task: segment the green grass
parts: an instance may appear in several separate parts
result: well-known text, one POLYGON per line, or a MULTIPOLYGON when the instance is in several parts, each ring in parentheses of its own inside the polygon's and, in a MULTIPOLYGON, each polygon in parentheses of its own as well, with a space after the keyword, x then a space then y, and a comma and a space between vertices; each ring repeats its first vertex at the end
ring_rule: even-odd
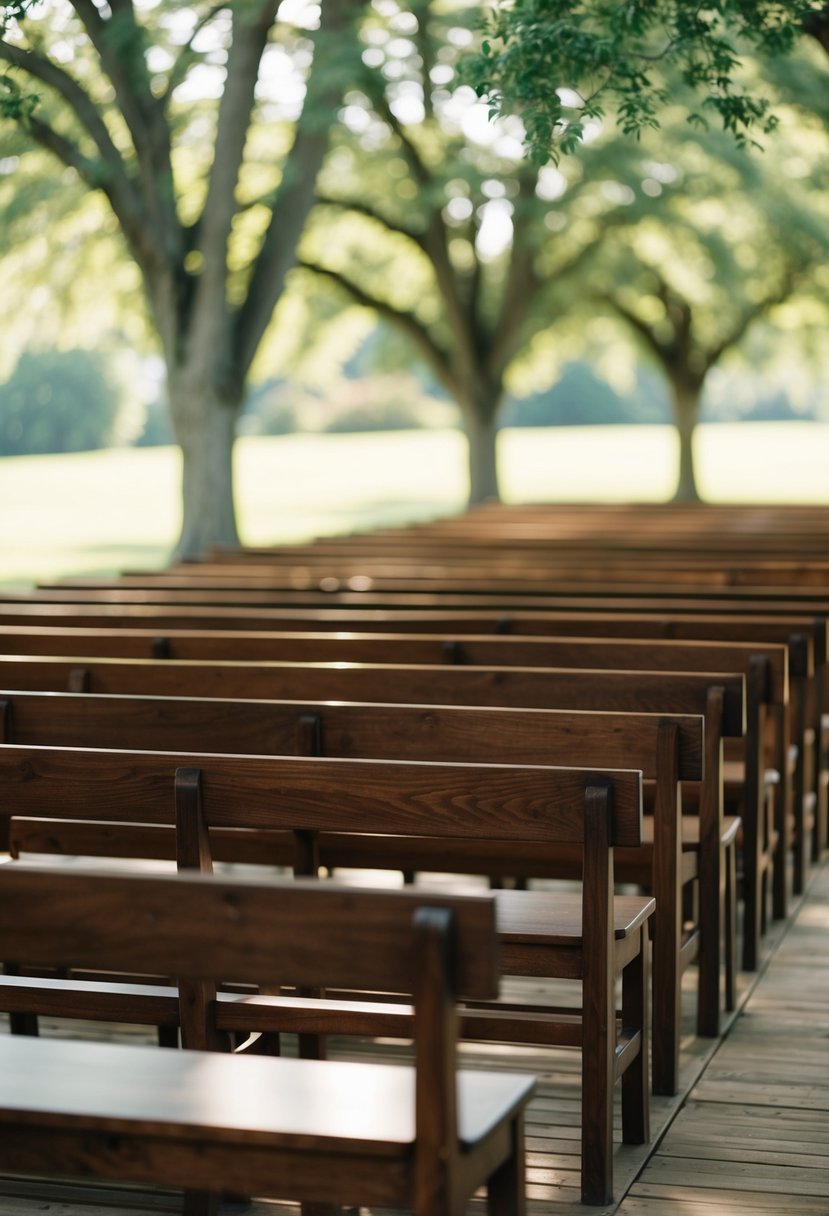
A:
MULTIPOLYGON (((467 489, 464 440, 454 430, 242 439, 236 447, 237 499, 240 532, 245 543, 258 544, 434 517, 462 509, 467 489)), ((126 568, 159 568, 167 561, 179 527, 178 487, 180 460, 176 449, 162 448, 0 459, 0 583, 21 585, 73 573, 110 573, 126 568)), ((676 473, 676 442, 672 430, 662 427, 595 427, 504 431, 499 438, 499 467, 506 501, 660 501, 671 497, 676 473)), ((829 426, 804 422, 705 426, 700 428, 696 446, 701 494, 712 501, 829 502, 829 426)))

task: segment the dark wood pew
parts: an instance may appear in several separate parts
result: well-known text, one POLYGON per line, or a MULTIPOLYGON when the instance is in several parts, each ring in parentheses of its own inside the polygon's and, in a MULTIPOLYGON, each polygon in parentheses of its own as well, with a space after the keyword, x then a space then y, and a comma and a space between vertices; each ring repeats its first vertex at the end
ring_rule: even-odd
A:
MULTIPOLYGON (((766 896, 773 886, 777 913, 785 908, 789 813, 793 813, 801 854, 805 856, 803 802, 793 805, 791 790, 793 771, 787 753, 790 730, 788 655, 782 644, 594 638, 468 638, 451 636, 448 650, 440 638, 429 635, 366 635, 344 639, 323 634, 313 635, 212 635, 203 630, 177 642, 179 652, 230 656, 293 654, 295 663, 321 661, 327 656, 342 662, 379 661, 428 665, 440 661, 472 666, 536 665, 604 669, 615 668, 675 671, 744 671, 749 675, 745 758, 737 776, 744 835, 744 904, 743 966, 749 971, 757 967, 759 939, 766 926, 766 896), (779 773, 779 782, 773 789, 776 798, 774 830, 768 828, 766 768, 779 773), (763 749, 770 714, 778 719, 768 764, 763 749)), ((56 683, 42 665, 50 661, 36 656, 22 686, 0 663, 0 678, 6 687, 83 689, 94 691, 175 693, 182 690, 178 675, 163 687, 130 683, 130 669, 125 663, 116 677, 113 666, 96 665, 96 684, 85 684, 82 672, 91 671, 91 661, 78 661, 68 682, 56 683), (47 683, 38 682, 38 669, 47 683)), ((270 696, 314 696, 314 692, 285 692, 270 684, 227 683, 233 678, 225 661, 215 663, 217 679, 210 688, 199 686, 194 695, 270 696)), ((491 693, 481 700, 482 692, 471 685, 468 704, 497 704, 491 693)), ((112 632, 103 645, 129 648, 129 637, 112 632)), ((400 700, 393 695, 357 692, 347 699, 400 700)), ((418 699, 425 704, 437 700, 423 683, 418 699)), ((153 649, 151 637, 138 638, 136 649, 153 649)), ((253 675, 251 658, 241 670, 253 675)), ((261 671, 275 670, 263 659, 261 671)), ((93 650, 94 636, 84 641, 93 650)))
MULTIPOLYGON (((445 588, 453 578, 490 589, 500 580, 507 589, 552 578, 579 577, 586 589, 614 594, 613 579, 638 579, 640 592, 649 591, 656 572, 676 571, 674 579, 682 585, 698 571, 699 581, 734 583, 763 579, 765 597, 779 594, 773 583, 828 585, 825 546, 827 510, 732 507, 669 510, 661 506, 563 509, 547 504, 531 508, 498 506, 431 523, 263 549, 219 551, 209 560, 164 571, 163 578, 205 581, 288 579, 288 585, 379 588, 378 578, 408 579, 413 587, 424 586, 422 579, 440 580, 445 588)), ((808 747, 793 768, 794 808, 805 807, 794 831, 794 889, 802 891, 807 859, 803 844, 808 834, 812 856, 818 858, 826 844, 826 793, 829 776, 816 760, 829 752, 829 722, 821 709, 826 700, 824 671, 812 702, 812 721, 806 732, 808 747)), ((775 908, 781 916, 785 911, 776 892, 775 908)), ((134 582, 145 581, 147 576, 136 574, 134 582)))
MULTIPOLYGON (((351 983, 413 993, 415 1052, 413 1067, 237 1056, 63 1040, 0 1039, 4 1081, 0 1103, 0 1165, 13 1173, 105 1179, 186 1188, 189 1213, 215 1214, 221 1190, 327 1203, 405 1206, 424 1216, 437 1210, 461 1213, 476 1188, 486 1185, 489 1211, 516 1216, 524 1211, 523 1111, 534 1087, 530 1078, 509 1073, 461 1070, 457 1053, 456 998, 493 998, 499 984, 493 902, 479 897, 429 899, 418 892, 339 891, 333 884, 258 884, 205 877, 104 876, 6 867, 0 873, 0 936, 30 958, 54 967, 80 962, 97 968, 130 967, 198 977, 206 987, 230 976, 246 982, 351 983), (299 925, 303 950, 295 949, 299 925)), ((215 1037, 215 1003, 206 998, 182 1020, 196 1049, 215 1037)))
MULTIPOLYGON (((817 763, 823 702, 817 691, 818 667, 826 664, 828 619, 817 621, 799 618, 737 620, 640 614, 620 617, 605 612, 585 621, 579 614, 547 620, 543 615, 526 614, 517 619, 479 615, 478 620, 457 622, 435 617, 421 623, 421 629, 394 640, 377 632, 334 637, 303 629, 301 618, 292 631, 191 630, 83 629, 65 626, 0 626, 0 652, 13 653, 113 655, 126 658, 181 658, 286 659, 322 662, 333 658, 366 662, 442 662, 479 662, 478 653, 490 663, 535 666, 548 662, 542 632, 551 648, 559 637, 636 638, 658 637, 662 640, 782 643, 789 647, 790 711, 790 738, 796 750, 789 766, 791 789, 779 787, 780 800, 789 796, 788 816, 781 805, 777 812, 782 854, 793 850, 793 884, 796 895, 802 893, 808 858, 819 856, 823 837, 824 807, 818 803, 818 791, 826 786, 817 763), (525 656, 518 645, 485 640, 467 626, 484 623, 501 635, 528 637, 525 656), (442 637, 434 644, 416 636, 419 632, 442 637)), ((781 919, 786 913, 785 867, 781 861, 774 872, 773 915, 781 919)), ((551 660, 559 666, 563 662, 553 650, 551 660)), ((710 670, 722 664, 706 663, 710 670)))
MULTIPOLYGON (((703 781, 703 720, 702 716, 384 705, 209 701, 181 698, 138 698, 74 694, 0 693, 5 742, 120 749, 127 741, 132 749, 326 756, 483 763, 631 766, 654 785, 654 817, 646 816, 643 848, 617 850, 616 870, 619 881, 644 885, 656 898, 653 932, 653 1092, 673 1094, 678 1089, 682 974, 695 961, 699 961, 699 1021, 708 1034, 719 1029, 721 927, 725 941, 725 1008, 735 1009, 735 898, 734 867, 736 819, 719 825, 716 811, 721 745, 713 736, 707 761, 707 794, 700 817, 682 819, 682 783, 703 781), (712 866, 700 843, 720 832, 723 863, 712 866), (719 875, 725 884, 724 912, 719 914, 719 875), (704 909, 692 920, 687 908, 704 909)), ((80 854, 117 849, 133 856, 153 856, 159 834, 151 829, 96 838, 86 822, 13 819, 10 831, 11 856, 32 852, 80 854)), ((328 835, 314 842, 319 863, 334 869, 345 859, 361 867, 397 861, 403 871, 446 868, 442 843, 435 852, 429 840, 366 841, 354 851, 354 839, 328 835)), ((523 876, 580 878, 580 852, 534 846, 522 856, 513 847, 511 864, 523 876)), ((216 858, 290 864, 294 861, 293 839, 245 841, 233 832, 226 841, 213 840, 216 858)), ((499 842, 469 841, 459 862, 465 872, 502 875, 504 862, 499 842)), ((173 842, 160 844, 164 856, 174 857, 173 842)), ((707 706, 713 722, 718 704, 707 706)))
MULTIPOLYGON (((292 618, 292 630, 256 631, 172 628, 160 631, 133 628, 69 627, 64 625, 16 626, 0 624, 0 652, 13 653, 116 655, 123 657, 281 659, 324 661, 333 657, 363 661, 416 662, 429 655, 429 643, 415 635, 422 633, 441 635, 442 643, 434 645, 430 661, 477 662, 475 648, 485 650, 486 661, 537 666, 544 660, 540 637, 547 634, 550 643, 565 636, 611 638, 780 643, 788 645, 791 708, 789 729, 795 752, 790 766, 791 790, 784 784, 779 787, 776 817, 780 853, 774 869, 773 914, 777 919, 787 915, 786 867, 783 860, 791 843, 794 893, 803 891, 808 860, 821 855, 826 836, 826 777, 819 766, 823 696, 819 692, 826 662, 828 618, 753 618, 745 621, 732 617, 675 616, 661 613, 566 615, 510 615, 482 613, 455 621, 434 613, 422 622, 410 614, 396 621, 393 613, 385 614, 383 625, 405 635, 392 647, 371 635, 380 631, 380 622, 369 632, 326 638, 301 617, 292 618), (516 646, 483 642, 486 632, 533 638, 526 659, 516 646)), ((780 737, 776 764, 781 766, 786 742, 780 737)))
MULTIPOLYGON (((642 784, 639 772, 519 766, 465 765, 70 749, 8 745, 0 749, 0 778, 4 813, 76 819, 93 816, 101 822, 175 823, 182 860, 200 868, 209 867, 211 829, 286 829, 303 836, 310 831, 434 836, 444 842, 446 857, 483 834, 501 841, 507 858, 512 844, 577 844, 584 850, 582 895, 508 890, 495 894, 503 973, 580 981, 583 1005, 580 1012, 465 1004, 464 1033, 474 1038, 580 1046, 583 1060, 582 1197, 587 1203, 609 1203, 612 1191, 612 1100, 614 1081, 622 1078, 623 1140, 640 1143, 647 1137, 647 1028, 646 931, 654 900, 631 896, 613 897, 613 847, 641 845, 642 784), (622 1021, 615 1014, 615 983, 622 976, 622 1021)), ((213 1004, 230 1029, 254 1022, 277 1030, 297 1028, 297 1005, 273 997, 243 998, 213 1004)), ((350 959, 333 982, 345 988, 366 986, 359 967, 350 959)), ((9 932, 16 963, 43 963, 41 955, 29 955, 9 932)), ((348 1008, 334 1008, 328 1028, 348 1031, 348 1008)), ((302 921, 302 952, 319 937, 302 921)), ((164 929, 177 921, 173 903, 158 922, 164 929)), ((230 957, 217 969, 224 980, 234 973, 230 957)), ((387 1034, 391 1015, 384 1009, 377 1020, 387 1034)), ((313 1018, 325 1017, 324 1003, 313 1001, 313 1018)), ((362 1028, 370 1018, 370 1005, 359 1013, 362 1028)), ((144 923, 133 908, 131 928, 144 923)), ((189 959, 185 974, 199 979, 189 959)), ((300 933, 292 924, 294 953, 300 933)), ((147 965, 150 975, 165 969, 147 965)), ((231 903, 230 918, 241 914, 231 903)))
MULTIPOLYGON (((789 556, 793 551, 825 556, 825 537, 829 529, 829 510, 825 506, 782 504, 684 504, 668 503, 628 504, 519 504, 487 503, 470 508, 465 513, 416 524, 378 528, 371 532, 318 538, 312 542, 313 549, 327 551, 352 550, 355 544, 367 549, 397 552, 402 540, 407 546, 456 543, 468 550, 470 543, 530 546, 540 542, 560 548, 611 543, 617 552, 649 551, 750 553, 789 556)), ((220 561, 249 560, 295 549, 297 545, 263 545, 242 549, 217 546, 210 556, 220 561)))
MULTIPOLYGON (((192 629, 235 631, 335 630, 339 631, 474 634, 566 635, 783 642, 789 645, 792 741, 798 746, 798 759, 792 770, 792 816, 793 887, 797 894, 803 889, 808 858, 817 860, 827 846, 827 794, 829 771, 820 758, 829 754, 829 727, 823 707, 827 703, 826 671, 829 616, 768 615, 768 604, 703 600, 683 603, 685 611, 679 614, 673 601, 643 599, 606 601, 613 611, 596 611, 597 599, 576 600, 567 610, 501 612, 497 610, 464 611, 352 609, 347 612, 329 609, 238 609, 185 606, 176 610, 150 606, 69 605, 0 605, 0 634, 19 624, 20 636, 13 642, 7 633, 0 649, 55 652, 50 632, 58 627, 94 630, 102 636, 95 649, 102 654, 106 636, 116 629, 133 631, 146 626, 155 653, 174 655, 178 631, 192 629)), ((775 867, 773 914, 780 919, 786 915, 787 895, 783 866, 775 867)), ((86 631, 75 638, 80 644, 92 635, 86 631)))
POLYGON ((662 571, 651 587, 634 581, 616 581, 602 585, 564 578, 557 579, 554 586, 517 589, 512 585, 501 589, 454 587, 443 580, 433 580, 434 586, 424 582, 414 589, 408 580, 389 580, 389 585, 382 585, 361 575, 340 575, 322 579, 319 586, 295 588, 241 586, 231 580, 215 588, 201 582, 184 589, 157 582, 149 586, 131 587, 114 580, 109 586, 94 587, 59 584, 38 587, 28 592, 5 591, 2 603, 156 605, 183 605, 299 607, 308 608, 327 606, 369 608, 433 608, 440 609, 492 607, 506 609, 555 607, 562 597, 582 598, 587 594, 610 596, 614 599, 636 599, 651 591, 667 600, 681 603, 701 595, 710 598, 717 596, 730 601, 762 601, 773 611, 776 604, 785 604, 788 610, 808 610, 810 605, 826 605, 826 587, 752 584, 691 584, 675 586, 662 571))
MULTIPOLYGON (((546 595, 541 606, 518 607, 503 612, 498 603, 477 603, 466 597, 447 596, 444 605, 420 607, 381 597, 376 604, 365 606, 322 602, 299 608, 264 604, 218 605, 196 601, 170 604, 120 602, 84 597, 78 601, 45 599, 37 591, 17 599, 0 594, 0 624, 100 628, 213 629, 281 631, 285 629, 387 631, 392 628, 412 632, 441 630, 447 620, 462 633, 556 633, 546 625, 546 620, 569 619, 574 613, 586 617, 652 616, 659 613, 682 620, 696 615, 735 618, 794 616, 803 617, 810 627, 829 614, 829 599, 810 596, 806 602, 796 597, 770 605, 766 599, 738 598, 714 590, 683 595, 679 604, 676 596, 642 590, 636 595, 616 595, 608 591, 582 589, 578 592, 546 595), (814 603, 818 606, 814 613, 807 611, 814 603)), ((795 631, 804 631, 797 620, 795 631)), ((741 640, 730 636, 723 640, 741 640)))

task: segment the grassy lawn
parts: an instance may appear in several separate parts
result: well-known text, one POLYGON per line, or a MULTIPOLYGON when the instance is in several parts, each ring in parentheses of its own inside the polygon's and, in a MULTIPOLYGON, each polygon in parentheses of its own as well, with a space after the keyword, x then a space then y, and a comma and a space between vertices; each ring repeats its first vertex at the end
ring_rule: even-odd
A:
MULTIPOLYGON (((304 435, 239 441, 236 454, 239 526, 244 542, 255 544, 427 519, 462 509, 467 489, 464 440, 454 430, 343 435, 304 435)), ((166 563, 180 523, 177 493, 180 465, 177 449, 159 448, 0 459, 0 584, 24 584, 72 573, 105 573, 127 568, 158 568, 166 563)), ((499 437, 499 464, 506 501, 660 501, 671 497, 675 478, 676 450, 674 433, 665 426, 505 430, 499 437)), ((713 501, 829 502, 829 426, 809 423, 745 424, 700 427, 697 444, 700 491, 713 501)))

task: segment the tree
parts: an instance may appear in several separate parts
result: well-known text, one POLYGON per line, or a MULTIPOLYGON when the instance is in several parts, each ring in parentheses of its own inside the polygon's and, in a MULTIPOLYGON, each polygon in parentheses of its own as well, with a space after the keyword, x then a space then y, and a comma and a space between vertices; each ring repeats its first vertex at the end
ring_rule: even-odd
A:
POLYGON ((119 412, 119 396, 104 359, 94 352, 82 350, 64 351, 44 350, 24 352, 9 380, 0 387, 0 455, 10 456, 59 452, 74 452, 105 447, 113 435, 119 412))
POLYGON ((541 162, 576 149, 582 138, 585 120, 601 116, 608 103, 615 108, 618 124, 628 134, 659 125, 660 113, 672 98, 663 69, 675 70, 690 93, 689 113, 698 124, 706 125, 706 113, 712 113, 742 143, 758 128, 768 131, 776 122, 767 98, 743 87, 740 73, 742 53, 748 46, 777 56, 790 50, 804 32, 829 45, 829 10, 823 0, 717 0, 702 5, 691 0, 537 0, 499 0, 485 24, 485 35, 480 51, 469 59, 466 76, 497 112, 519 112, 524 122, 529 153, 541 162))
MULTIPOLYGON (((277 19, 279 0, 231 0, 216 6, 204 0, 163 4, 113 0, 107 7, 90 0, 22 0, 0 6, 0 58, 8 67, 0 82, 1 112, 27 133, 32 146, 48 149, 88 191, 101 192, 115 216, 127 251, 135 262, 164 357, 174 431, 183 455, 180 555, 197 555, 213 542, 237 543, 232 476, 233 439, 250 369, 293 264, 296 244, 314 199, 314 188, 342 91, 352 47, 349 31, 359 0, 325 0, 317 30, 277 19)), ((308 17, 314 6, 299 4, 300 16, 308 17)))
POLYGON ((346 95, 342 127, 320 179, 319 208, 302 244, 300 264, 406 335, 442 387, 458 405, 469 445, 469 496, 472 503, 498 497, 496 431, 510 371, 557 315, 569 308, 568 285, 594 246, 615 222, 628 221, 632 210, 571 162, 568 177, 524 160, 515 123, 493 128, 469 88, 452 91, 462 48, 469 44, 478 6, 418 0, 376 8, 363 24, 364 70, 358 85, 346 95))
POLYGON ((821 184, 828 147, 815 121, 806 126, 781 109, 781 129, 764 156, 746 156, 721 134, 691 139, 685 126, 668 121, 659 136, 648 139, 636 156, 644 177, 650 165, 673 184, 671 191, 661 191, 660 204, 649 217, 620 233, 610 235, 580 287, 622 321, 666 378, 681 452, 676 499, 688 502, 699 498, 692 447, 706 380, 712 369, 742 343, 751 327, 808 288, 810 276, 827 261, 829 250, 829 217, 821 184))

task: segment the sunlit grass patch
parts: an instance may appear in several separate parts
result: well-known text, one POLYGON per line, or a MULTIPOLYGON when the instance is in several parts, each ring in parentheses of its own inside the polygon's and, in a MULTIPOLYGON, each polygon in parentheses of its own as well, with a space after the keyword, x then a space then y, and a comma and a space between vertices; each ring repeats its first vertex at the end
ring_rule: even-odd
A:
MULTIPOLYGON (((462 510, 467 492, 464 439, 458 432, 437 430, 241 439, 236 450, 237 499, 240 533, 247 544, 311 539, 314 535, 400 524, 462 510)), ((72 573, 112 573, 127 568, 159 568, 168 560, 179 527, 178 487, 181 461, 176 448, 153 448, 0 460, 0 582, 24 584, 72 573)), ((506 430, 500 434, 498 451, 504 498, 508 501, 661 501, 672 495, 676 474, 676 437, 668 427, 629 426, 506 430)), ((829 426, 805 423, 706 425, 699 429, 696 446, 701 494, 715 501, 829 502, 829 426)))

